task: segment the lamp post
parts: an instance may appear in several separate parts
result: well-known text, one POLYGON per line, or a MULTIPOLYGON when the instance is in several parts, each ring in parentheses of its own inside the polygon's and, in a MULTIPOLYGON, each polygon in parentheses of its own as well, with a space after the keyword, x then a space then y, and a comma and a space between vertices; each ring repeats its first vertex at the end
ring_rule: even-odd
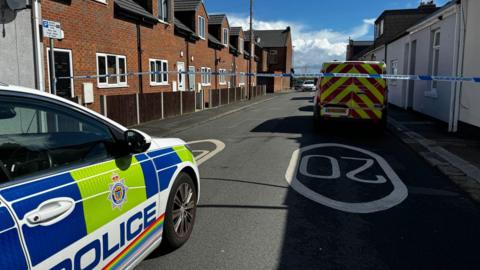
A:
POLYGON ((250 0, 250 49, 249 70, 249 74, 248 78, 249 88, 249 92, 248 97, 249 95, 249 100, 251 99, 253 88, 253 79, 252 75, 253 71, 253 62, 255 54, 255 49, 253 23, 253 0, 250 0))

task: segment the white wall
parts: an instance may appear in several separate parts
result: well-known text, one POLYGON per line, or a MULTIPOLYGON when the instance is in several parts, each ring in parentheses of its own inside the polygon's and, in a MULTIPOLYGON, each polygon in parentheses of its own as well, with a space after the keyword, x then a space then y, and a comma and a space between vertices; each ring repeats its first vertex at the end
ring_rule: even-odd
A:
MULTIPOLYGON (((404 75, 408 75, 408 69, 405 68, 408 66, 408 52, 404 52, 406 51, 405 45, 409 43, 409 37, 405 36, 389 44, 387 48, 387 62, 386 60, 388 74, 393 74, 392 65, 393 61, 397 61, 398 64, 397 69, 397 74, 404 75)), ((407 86, 408 81, 402 80, 388 80, 388 87, 389 91, 388 93, 389 103, 390 103, 403 108, 405 107, 407 86)))
MULTIPOLYGON (((34 53, 32 29, 31 16, 31 9, 22 10, 15 13, 9 9, 3 8, 3 10, 0 7, 0 19, 3 11, 6 21, 4 25, 0 25, 0 82, 33 88, 35 87, 35 76, 34 53), (3 34, 3 27, 5 27, 5 37, 3 34)), ((1 7, 1 2, 6 0, 0 0, 1 7)))
MULTIPOLYGON (((480 50, 479 52, 480 44, 480 16, 478 15, 480 11, 480 1, 476 0, 468 0, 463 3, 465 9, 467 25, 465 48, 464 67, 464 76, 480 77, 480 50)), ((468 83, 464 83, 461 93, 460 104, 460 121, 480 127, 480 84, 468 83)))
MULTIPOLYGON (((453 71, 453 61, 455 33, 455 13, 417 32, 410 34, 410 41, 416 40, 417 44, 415 72, 418 75, 432 75, 432 55, 433 31, 440 29, 441 33, 440 55, 438 76, 451 76, 453 71)), ((413 109, 417 111, 446 122, 449 122, 450 112, 450 106, 452 91, 452 86, 450 82, 438 82, 438 86, 436 92, 432 92, 432 82, 428 81, 414 81, 414 94, 413 109)))

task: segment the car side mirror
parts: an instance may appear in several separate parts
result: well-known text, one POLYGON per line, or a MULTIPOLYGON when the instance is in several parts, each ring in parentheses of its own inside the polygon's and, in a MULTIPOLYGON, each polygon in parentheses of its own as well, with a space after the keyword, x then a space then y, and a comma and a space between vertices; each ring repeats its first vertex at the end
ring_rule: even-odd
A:
POLYGON ((152 140, 150 136, 140 131, 136 130, 127 130, 125 133, 125 139, 126 145, 128 148, 130 154, 137 154, 146 152, 150 147, 151 146, 151 142, 152 140))

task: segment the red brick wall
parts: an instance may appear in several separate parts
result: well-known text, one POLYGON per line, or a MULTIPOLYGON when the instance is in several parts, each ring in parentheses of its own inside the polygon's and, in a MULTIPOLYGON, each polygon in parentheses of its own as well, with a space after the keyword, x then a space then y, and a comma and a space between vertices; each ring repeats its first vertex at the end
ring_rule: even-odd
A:
MULTIPOLYGON (((96 57, 96 53, 110 53, 127 56, 127 71, 138 71, 138 59, 136 42, 136 28, 135 24, 119 19, 114 18, 114 12, 113 1, 109 1, 105 4, 93 1, 71 1, 70 4, 49 0, 45 0, 42 4, 42 11, 44 19, 56 21, 60 22, 65 35, 63 40, 55 42, 55 48, 68 49, 72 51, 73 73, 75 76, 84 75, 97 75, 96 57), (81 21, 71 18, 82 18, 81 21)), ((75 80, 74 85, 74 89, 75 95, 83 95, 82 87, 82 83, 89 82, 94 83, 95 98, 95 102, 87 107, 100 112, 100 95, 115 95, 131 93, 136 93, 139 89, 139 82, 137 77, 127 77, 128 87, 105 89, 98 88, 96 79, 84 80, 75 80)), ((47 61, 47 49, 45 49, 45 64, 47 61)), ((48 77, 48 64, 46 64, 46 69, 45 73, 48 77)), ((44 39, 44 44, 49 44, 48 39, 44 39)))
MULTIPOLYGON (((174 24, 158 23, 154 25, 140 24, 140 33, 142 49, 141 68, 139 61, 139 53, 137 47, 137 22, 115 17, 114 10, 114 1, 109 1, 105 4, 89 0, 63 1, 44 0, 42 7, 42 11, 44 19, 60 22, 65 35, 64 40, 54 42, 56 48, 71 50, 72 56, 73 76, 97 75, 97 53, 113 54, 126 56, 127 72, 150 71, 149 59, 168 60, 169 71, 177 71, 177 61, 184 62, 187 70, 189 66, 195 66, 195 71, 200 72, 202 67, 209 67, 214 72, 224 68, 228 72, 248 72, 248 60, 244 58, 243 54, 236 57, 230 53, 229 46, 216 51, 208 46, 208 26, 206 32, 206 40, 201 39, 195 42, 186 42, 184 38, 174 34, 174 24), (217 66, 214 59, 219 59, 217 66)), ((138 93, 142 91, 146 93, 168 91, 172 91, 172 83, 178 80, 177 74, 173 73, 169 75, 168 85, 154 86, 150 84, 150 76, 128 76, 127 81, 127 86, 115 88, 100 88, 97 84, 97 79, 79 79, 74 81, 74 96, 83 96, 82 84, 88 82, 94 85, 95 102, 86 106, 99 112, 101 107, 100 100, 100 95, 120 95, 138 93), (142 77, 142 88, 140 83, 142 77)), ((208 14, 202 3, 194 17, 195 32, 197 30, 198 16, 204 16, 208 25, 208 14)), ((225 88, 228 84, 220 85, 216 76, 211 76, 211 86, 202 86, 202 89, 212 89, 225 88)), ((153 11, 154 16, 157 16, 158 1, 151 0, 149 5, 153 11)), ((46 78, 48 83, 47 48, 45 48, 46 78)), ((230 28, 227 20, 225 20, 220 30, 223 35, 223 28, 230 28)), ((201 75, 197 73, 195 83, 196 89, 201 80, 201 75)), ((231 87, 237 87, 241 77, 237 76, 231 87)), ((188 79, 185 84, 186 91, 189 87, 188 79)), ((48 39, 44 39, 44 44, 48 47, 48 39)), ((230 78, 226 75, 226 81, 231 82, 230 78)), ((243 30, 239 36, 244 39, 243 30)), ((256 63, 253 70, 256 71, 256 63)))

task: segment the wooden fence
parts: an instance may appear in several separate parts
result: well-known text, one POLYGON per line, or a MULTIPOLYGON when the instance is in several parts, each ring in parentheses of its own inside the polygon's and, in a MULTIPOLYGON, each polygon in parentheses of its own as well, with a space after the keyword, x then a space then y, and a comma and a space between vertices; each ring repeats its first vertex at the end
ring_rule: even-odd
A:
MULTIPOLYGON (((148 93, 111 96, 101 96, 101 113, 106 116, 119 123, 126 126, 133 126, 138 124, 156 120, 164 119, 200 111, 206 108, 213 108, 226 105, 232 103, 243 101, 248 98, 248 88, 237 88, 212 90, 206 90, 208 93, 201 91, 148 93), (199 98, 203 99, 206 95, 209 101, 204 101, 202 106, 202 102, 199 98)), ((266 95, 266 86, 257 86, 252 88, 251 97, 253 98, 266 95)))

